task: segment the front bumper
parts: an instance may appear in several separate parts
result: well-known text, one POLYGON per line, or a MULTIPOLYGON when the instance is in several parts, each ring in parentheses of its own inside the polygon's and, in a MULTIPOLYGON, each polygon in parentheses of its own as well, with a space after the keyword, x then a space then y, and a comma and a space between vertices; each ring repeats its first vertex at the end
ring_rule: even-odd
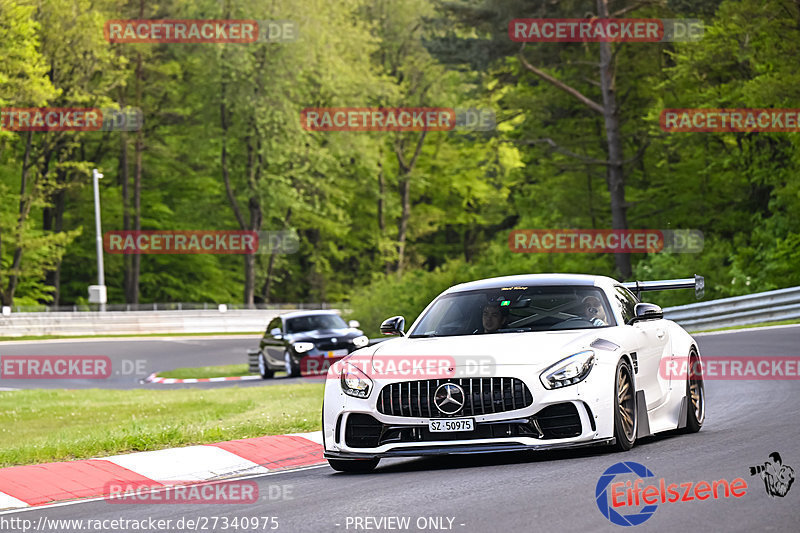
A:
POLYGON ((613 437, 585 442, 576 442, 541 444, 528 445, 519 443, 507 443, 503 442, 472 444, 430 445, 418 447, 410 447, 398 448, 378 453, 343 451, 326 451, 323 456, 327 459, 365 459, 399 457, 411 457, 435 455, 455 455, 459 454, 494 453, 525 451, 535 450, 540 451, 581 448, 599 446, 613 445, 616 441, 613 437))
MULTIPOLYGON (((585 381, 572 386, 551 390, 543 388, 538 378, 541 370, 516 367, 494 367, 491 376, 513 376, 527 385, 532 397, 520 404, 519 387, 513 388, 518 394, 515 406, 507 394, 494 393, 497 406, 505 406, 505 412, 484 412, 477 408, 481 401, 476 393, 476 410, 471 413, 456 413, 455 418, 473 418, 475 428, 469 433, 441 433, 429 432, 429 421, 447 418, 440 416, 431 418, 423 397, 420 408, 414 395, 408 400, 409 388, 402 386, 403 416, 398 416, 397 396, 382 395, 384 387, 395 384, 397 380, 375 380, 373 392, 365 399, 343 395, 337 378, 327 382, 323 411, 323 435, 326 458, 358 459, 468 453, 500 452, 524 450, 547 450, 613 444, 613 395, 608 384, 613 383, 614 369, 611 365, 598 364, 585 381), (387 408, 387 398, 393 398, 395 410, 387 408), (568 406, 572 413, 559 411, 568 406), (350 427, 350 423, 356 416, 359 420, 350 427), (561 432, 558 426, 569 426, 561 432)), ((416 384, 410 393, 417 393, 416 384)), ((473 394, 464 386, 470 398, 473 394)))

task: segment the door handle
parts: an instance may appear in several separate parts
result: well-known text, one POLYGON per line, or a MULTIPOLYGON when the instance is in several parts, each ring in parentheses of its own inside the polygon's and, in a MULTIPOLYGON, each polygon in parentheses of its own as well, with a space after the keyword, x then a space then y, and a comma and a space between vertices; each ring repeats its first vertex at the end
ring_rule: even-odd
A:
POLYGON ((657 336, 659 339, 663 338, 665 334, 664 330, 660 329, 659 328, 656 332, 657 336))

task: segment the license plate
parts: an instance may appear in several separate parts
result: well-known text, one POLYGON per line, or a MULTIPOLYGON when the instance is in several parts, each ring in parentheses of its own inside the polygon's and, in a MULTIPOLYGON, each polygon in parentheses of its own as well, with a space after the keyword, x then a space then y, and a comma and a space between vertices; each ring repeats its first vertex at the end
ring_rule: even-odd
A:
POLYGON ((344 356, 348 354, 348 350, 346 349, 340 349, 338 350, 328 351, 325 356, 326 358, 330 358, 335 357, 344 356))
POLYGON ((472 431, 474 430, 474 420, 470 418, 468 419, 445 419, 429 420, 429 432, 449 432, 472 431))

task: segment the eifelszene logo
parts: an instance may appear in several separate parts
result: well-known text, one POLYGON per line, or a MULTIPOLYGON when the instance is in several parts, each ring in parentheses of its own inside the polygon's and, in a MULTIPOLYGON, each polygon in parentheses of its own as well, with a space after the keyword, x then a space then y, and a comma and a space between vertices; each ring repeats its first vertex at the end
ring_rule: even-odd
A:
POLYGON ((648 520, 656 511, 659 503, 671 503, 724 498, 741 498, 746 494, 747 484, 743 478, 737 478, 730 482, 725 479, 710 482, 704 481, 667 484, 664 478, 657 479, 657 485, 644 486, 644 478, 655 478, 655 474, 643 465, 630 461, 615 463, 601 475, 596 486, 595 498, 600 512, 613 523, 622 526, 631 526, 640 524, 648 520), (613 482, 617 476, 629 477, 626 481, 613 482))

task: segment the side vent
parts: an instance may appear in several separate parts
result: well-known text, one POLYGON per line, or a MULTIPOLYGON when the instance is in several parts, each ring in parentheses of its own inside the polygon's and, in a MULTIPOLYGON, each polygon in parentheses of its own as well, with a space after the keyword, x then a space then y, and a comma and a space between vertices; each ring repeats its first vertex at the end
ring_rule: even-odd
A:
POLYGON ((634 373, 638 373, 638 364, 637 353, 635 352, 631 352, 630 355, 633 366, 634 373))

